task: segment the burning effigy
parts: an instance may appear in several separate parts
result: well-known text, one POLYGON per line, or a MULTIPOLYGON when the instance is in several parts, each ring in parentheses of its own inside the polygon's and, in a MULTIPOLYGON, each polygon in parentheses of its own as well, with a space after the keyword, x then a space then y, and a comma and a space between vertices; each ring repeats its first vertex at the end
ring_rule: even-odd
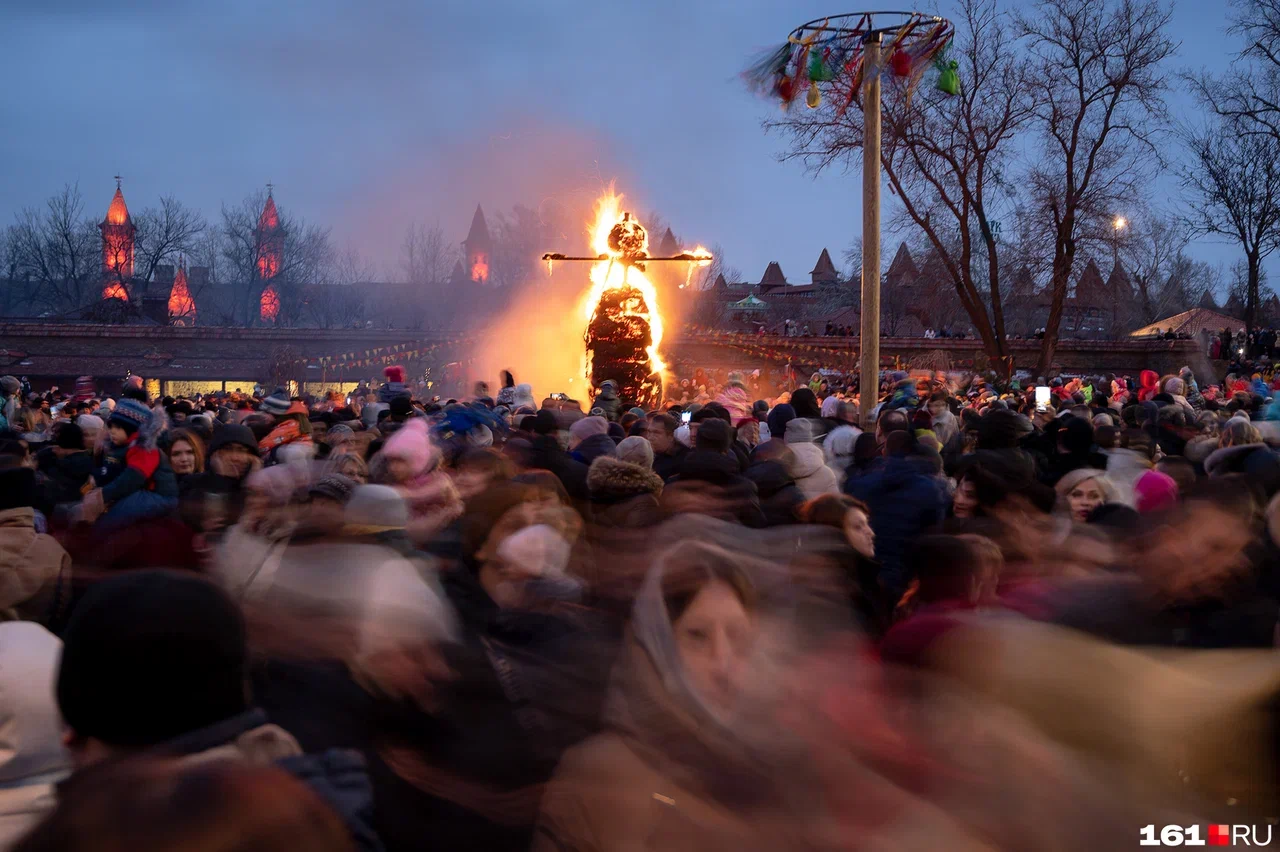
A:
POLYGON ((570 257, 560 254, 543 255, 550 267, 557 260, 591 262, 591 287, 584 298, 581 309, 587 322, 585 333, 585 374, 593 392, 606 380, 617 382, 620 400, 627 407, 653 408, 661 401, 665 368, 660 352, 664 329, 657 289, 645 274, 647 263, 681 261, 693 266, 709 264, 712 255, 701 247, 670 257, 650 257, 648 235, 639 221, 621 209, 622 196, 610 189, 597 203, 597 215, 590 230, 592 250, 597 253, 595 257, 570 257))

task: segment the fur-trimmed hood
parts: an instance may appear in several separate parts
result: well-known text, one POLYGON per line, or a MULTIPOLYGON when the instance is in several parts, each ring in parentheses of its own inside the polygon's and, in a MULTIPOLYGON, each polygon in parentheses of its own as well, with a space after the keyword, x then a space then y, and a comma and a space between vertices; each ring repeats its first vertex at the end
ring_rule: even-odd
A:
POLYGON ((660 495, 663 488, 663 479, 652 471, 638 465, 608 456, 600 456, 591 463, 587 477, 587 485, 593 500, 608 502, 624 499, 644 494, 660 495))

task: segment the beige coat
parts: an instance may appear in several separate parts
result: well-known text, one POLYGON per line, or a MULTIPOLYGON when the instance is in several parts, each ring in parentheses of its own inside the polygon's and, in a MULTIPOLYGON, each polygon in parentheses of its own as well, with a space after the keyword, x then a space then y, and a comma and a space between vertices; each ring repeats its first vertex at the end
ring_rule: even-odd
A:
POLYGON ((37 534, 34 525, 34 510, 28 506, 0 511, 0 617, 24 619, 38 619, 44 615, 51 601, 61 573, 65 582, 69 581, 71 559, 68 554, 54 538, 46 534, 37 534))

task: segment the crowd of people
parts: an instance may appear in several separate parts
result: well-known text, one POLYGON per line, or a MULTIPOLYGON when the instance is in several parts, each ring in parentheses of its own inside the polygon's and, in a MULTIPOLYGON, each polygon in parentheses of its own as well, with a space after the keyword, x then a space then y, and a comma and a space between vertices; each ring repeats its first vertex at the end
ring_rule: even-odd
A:
POLYGON ((862 422, 857 375, 824 370, 779 389, 784 376, 708 369, 667 385, 668 401, 650 410, 630 406, 610 380, 584 402, 536 393, 510 373, 464 399, 423 399, 395 366, 377 387, 307 398, 276 391, 152 399, 136 376, 109 388, 85 376, 71 392, 36 393, 12 375, 0 379, 0 850, 43 852, 473 849, 477 850, 1130 849, 1143 825, 1264 822, 1280 808, 1280 667, 1273 656, 1280 612, 1280 452, 1280 378, 1236 364, 1239 374, 1104 375, 1032 381, 889 370, 880 379, 872 421, 862 422))

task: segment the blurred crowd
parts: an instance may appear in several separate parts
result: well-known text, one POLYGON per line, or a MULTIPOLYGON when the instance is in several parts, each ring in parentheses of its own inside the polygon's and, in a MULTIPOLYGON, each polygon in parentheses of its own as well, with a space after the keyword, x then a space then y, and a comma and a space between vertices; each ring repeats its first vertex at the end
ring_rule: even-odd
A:
POLYGON ((426 399, 392 366, 377 387, 317 398, 275 392, 151 399, 138 378, 107 389, 85 376, 71 393, 33 393, 12 375, 0 382, 0 850, 75 850, 594 850, 1131 849, 1144 825, 1265 822, 1280 814, 1280 666, 1274 654, 1280 595, 1280 415, 1269 373, 1105 375, 1024 383, 940 373, 885 372, 870 422, 860 421, 858 377, 824 370, 779 390, 776 377, 710 370, 668 385, 669 401, 652 410, 630 407, 608 380, 584 403, 554 393, 540 399, 510 373, 463 399, 426 399))

